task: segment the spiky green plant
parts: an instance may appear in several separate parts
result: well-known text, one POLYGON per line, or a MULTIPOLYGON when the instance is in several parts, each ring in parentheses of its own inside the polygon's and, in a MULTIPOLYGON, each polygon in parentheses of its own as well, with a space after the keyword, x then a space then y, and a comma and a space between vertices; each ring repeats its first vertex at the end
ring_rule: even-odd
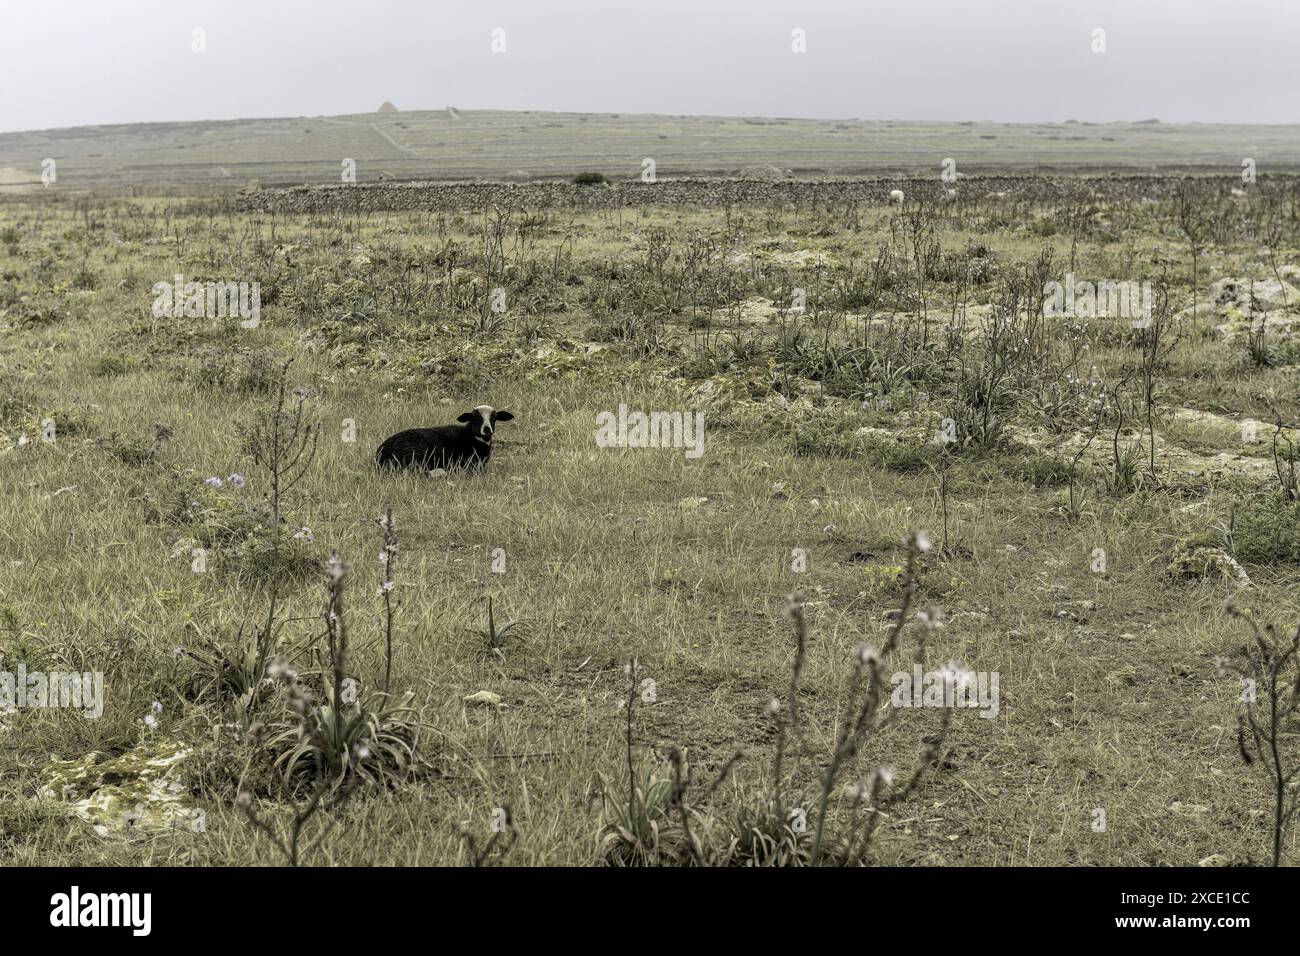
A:
POLYGON ((320 778, 336 789, 351 781, 388 789, 408 778, 418 767, 418 745, 421 726, 418 714, 409 704, 411 697, 408 693, 398 705, 372 710, 358 703, 337 708, 329 704, 309 708, 301 725, 296 721, 273 728, 267 739, 267 747, 278 754, 273 764, 290 784, 320 778))
POLYGON ((804 812, 787 793, 786 798, 792 809, 783 812, 773 800, 741 801, 725 824, 729 835, 726 845, 719 850, 716 860, 719 865, 748 866, 804 866, 809 862, 812 834, 806 827, 804 812))
POLYGON ((600 855, 609 864, 619 866, 647 866, 676 861, 684 835, 673 813, 673 782, 671 777, 657 774, 649 768, 639 774, 630 794, 621 795, 607 778, 601 776, 602 794, 605 798, 605 821, 600 834, 600 855))
POLYGON ((514 620, 510 620, 498 627, 494 612, 493 598, 489 596, 487 600, 486 622, 484 627, 473 631, 484 638, 489 648, 498 652, 504 648, 506 643, 506 635, 516 627, 521 622, 514 620))

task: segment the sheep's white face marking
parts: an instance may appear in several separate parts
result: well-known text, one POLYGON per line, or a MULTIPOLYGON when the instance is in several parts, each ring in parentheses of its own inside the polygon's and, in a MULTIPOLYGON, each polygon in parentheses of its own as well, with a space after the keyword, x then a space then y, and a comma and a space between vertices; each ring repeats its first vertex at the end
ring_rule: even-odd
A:
POLYGON ((477 407, 473 410, 480 416, 481 421, 477 426, 478 434, 475 439, 485 442, 490 442, 493 435, 493 423, 492 418, 494 411, 493 407, 488 405, 482 405, 477 407))

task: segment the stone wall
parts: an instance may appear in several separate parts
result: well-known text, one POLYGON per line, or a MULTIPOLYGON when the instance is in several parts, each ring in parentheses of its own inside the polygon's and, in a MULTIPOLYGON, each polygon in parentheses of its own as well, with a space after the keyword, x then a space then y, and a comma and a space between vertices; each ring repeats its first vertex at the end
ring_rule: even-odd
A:
MULTIPOLYGON (((734 205, 808 205, 885 204, 892 189, 901 189, 909 200, 943 201, 949 189, 955 189, 962 202, 989 198, 1040 201, 1090 195, 1110 201, 1168 197, 1187 177, 1112 175, 1091 177, 1069 176, 975 176, 953 185, 930 179, 844 179, 808 180, 676 179, 650 183, 632 181, 584 186, 563 182, 423 182, 317 185, 264 189, 238 198, 241 210, 292 213, 464 210, 499 207, 601 209, 643 206, 720 207, 734 205)), ((1234 176, 1196 177, 1198 187, 1224 193, 1241 184, 1234 176)))

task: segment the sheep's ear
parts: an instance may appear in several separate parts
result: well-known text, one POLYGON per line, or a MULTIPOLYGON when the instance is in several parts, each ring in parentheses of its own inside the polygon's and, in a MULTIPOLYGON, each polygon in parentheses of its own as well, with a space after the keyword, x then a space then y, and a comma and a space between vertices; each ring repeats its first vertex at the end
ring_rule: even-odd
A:
POLYGON ((499 411, 494 414, 494 419, 498 421, 511 421, 514 417, 512 413, 508 411, 499 411))
POLYGON ((471 423, 477 416, 472 412, 465 412, 457 418, 457 422, 464 423, 471 423))

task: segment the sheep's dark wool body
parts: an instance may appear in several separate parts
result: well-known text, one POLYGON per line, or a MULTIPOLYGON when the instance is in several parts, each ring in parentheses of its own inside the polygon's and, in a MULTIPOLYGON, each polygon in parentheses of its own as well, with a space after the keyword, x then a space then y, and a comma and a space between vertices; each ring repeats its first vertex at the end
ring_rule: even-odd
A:
POLYGON ((431 428, 410 429, 398 433, 385 440, 378 450, 377 457, 378 465, 391 467, 431 469, 475 468, 487 462, 491 454, 491 444, 479 441, 462 426, 454 425, 431 428))
POLYGON ((375 457, 380 467, 431 470, 439 468, 449 470, 482 468, 491 458, 493 432, 497 421, 511 421, 513 416, 507 411, 497 412, 489 406, 480 406, 458 417, 460 424, 404 430, 389 437, 380 446, 375 457))

